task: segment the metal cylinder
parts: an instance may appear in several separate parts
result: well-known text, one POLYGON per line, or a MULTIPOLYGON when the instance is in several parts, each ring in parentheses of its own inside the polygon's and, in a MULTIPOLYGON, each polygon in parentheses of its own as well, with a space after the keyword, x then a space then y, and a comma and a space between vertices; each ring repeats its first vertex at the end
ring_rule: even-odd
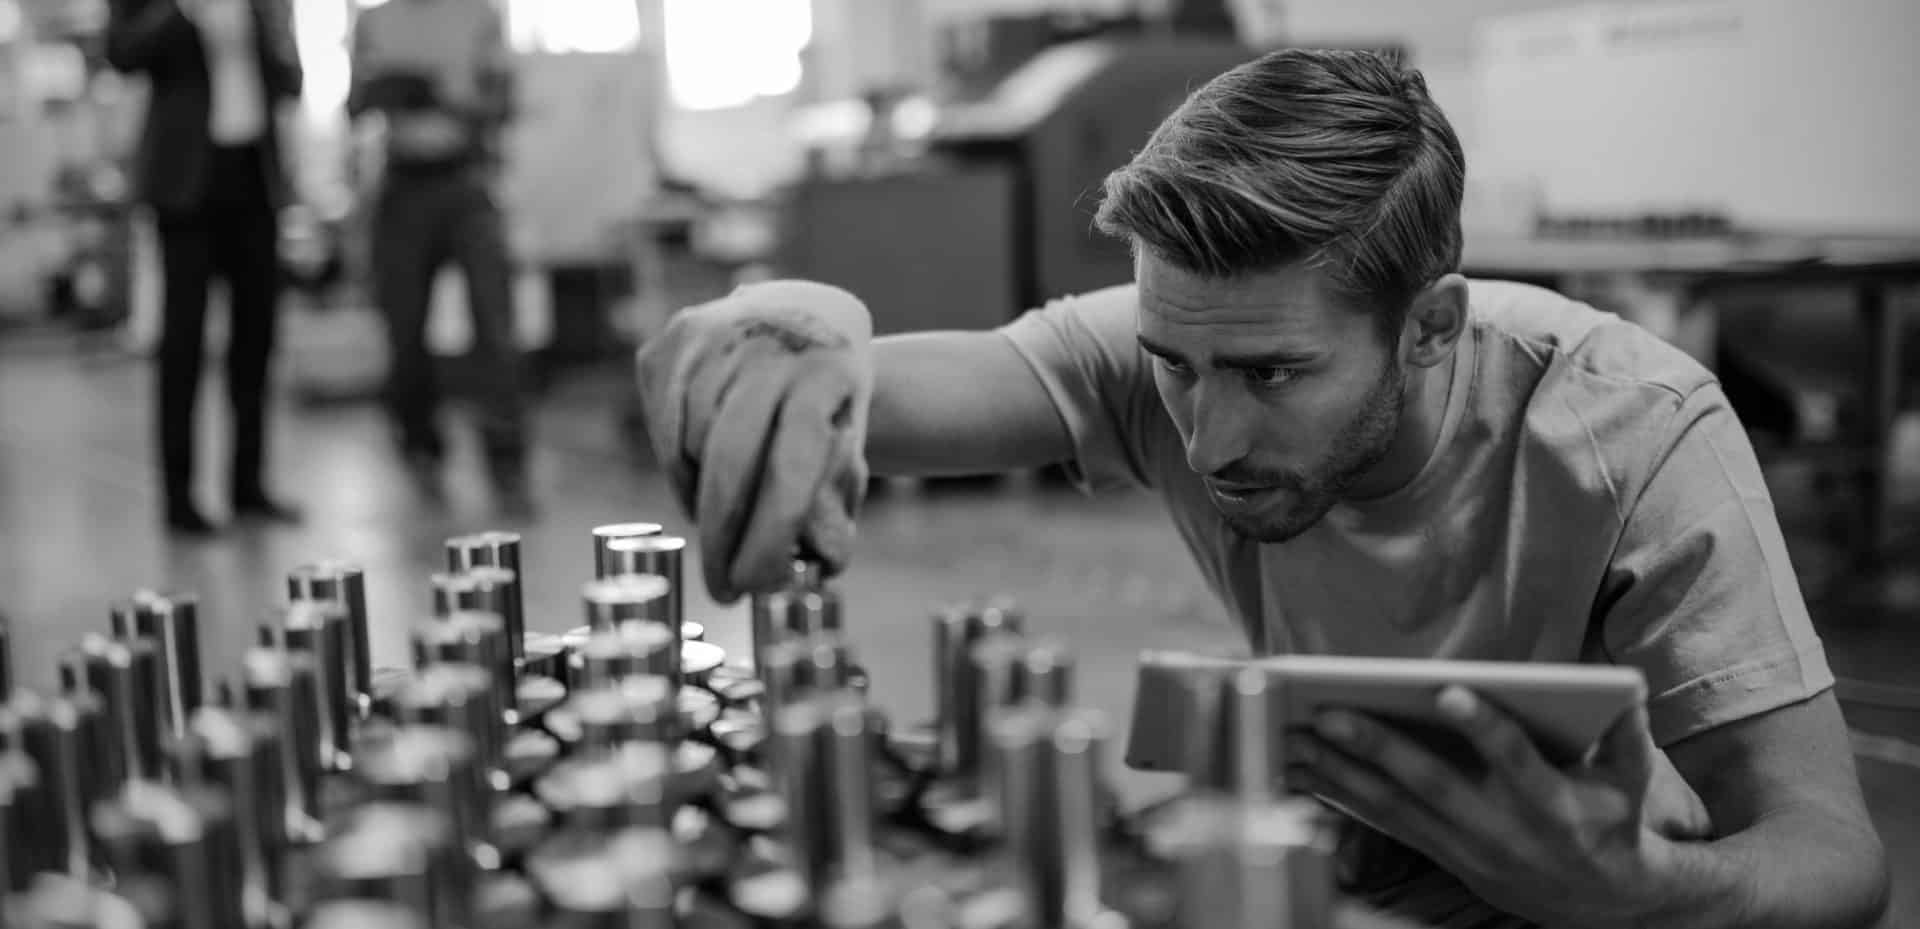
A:
POLYGON ((241 905, 250 926, 271 925, 286 903, 286 869, 285 801, 281 793, 279 732, 257 714, 208 707, 197 710, 189 721, 187 733, 175 743, 176 760, 183 766, 182 782, 205 782, 219 787, 231 802, 236 859, 234 875, 241 905))
POLYGON ((523 639, 522 650, 521 674, 549 678, 567 684, 567 663, 570 652, 561 636, 541 633, 530 633, 523 639))
POLYGON ((663 533, 664 527, 659 524, 647 522, 630 522, 596 526, 592 529, 594 577, 601 578, 618 574, 614 557, 607 547, 611 541, 622 538, 654 536, 663 533))
POLYGON ((472 611, 456 611, 441 619, 418 622, 411 631, 414 662, 417 667, 449 663, 471 665, 488 669, 497 706, 502 712, 516 708, 515 682, 517 677, 504 619, 495 614, 472 611))
POLYGON ((669 793, 673 770, 671 750, 663 744, 634 743, 602 756, 573 759, 557 764, 535 784, 535 795, 569 828, 600 832, 629 828, 669 828, 669 793))
POLYGON ((298 929, 434 929, 422 914, 404 904, 388 901, 350 898, 322 902, 310 908, 298 924, 298 929))
POLYGON ((826 717, 822 733, 826 763, 829 821, 829 842, 835 867, 834 882, 870 883, 879 879, 880 863, 875 843, 877 824, 875 785, 872 777, 873 747, 879 735, 874 714, 862 696, 850 690, 841 690, 823 697, 826 717))
POLYGON ((446 541, 447 565, 448 571, 461 572, 481 567, 501 568, 513 572, 514 580, 502 590, 502 616, 506 624, 513 660, 522 660, 521 643, 525 635, 523 573, 521 558, 521 537, 518 533, 503 531, 487 531, 453 538, 446 541))
POLYGON ((572 745, 579 756, 603 756, 631 743, 673 744, 681 735, 672 682, 661 677, 628 677, 615 685, 574 691, 563 705, 548 715, 548 728, 556 737, 572 745))
POLYGON ((980 766, 983 721, 978 717, 979 687, 971 657, 973 647, 994 635, 1021 633, 1020 614, 1003 604, 984 608, 950 607, 935 613, 933 625, 935 636, 935 671, 939 740, 938 757, 943 770, 963 778, 977 776, 980 766))
POLYGON ((11 704, 18 717, 21 747, 34 764, 43 790, 39 799, 43 809, 26 821, 42 824, 35 839, 43 854, 35 856, 40 867, 83 880, 90 878, 94 857, 87 821, 88 811, 97 798, 90 793, 95 773, 92 768, 101 736, 99 712, 88 694, 43 697, 31 691, 20 691, 11 704))
POLYGON ((1221 682, 1219 743, 1224 752, 1224 788, 1245 802, 1263 804, 1277 799, 1277 783, 1285 775, 1284 739, 1278 737, 1283 731, 1284 720, 1274 719, 1272 713, 1281 685, 1264 671, 1256 667, 1246 667, 1227 675, 1221 682))
POLYGON ((182 735, 193 711, 202 704, 204 697, 198 621, 198 598, 191 594, 142 592, 135 597, 137 606, 133 613, 134 635, 154 643, 158 655, 163 694, 160 710, 168 737, 182 735))
POLYGON ((371 710, 372 674, 370 634, 364 571, 359 566, 339 561, 327 560, 297 567, 288 575, 288 601, 333 601, 346 611, 346 627, 351 663, 350 681, 357 698, 358 715, 362 718, 371 710))
POLYGON ((399 686, 392 697, 392 714, 400 723, 444 727, 460 733, 471 740, 476 763, 483 782, 495 789, 506 789, 505 760, 506 726, 493 685, 491 672, 474 665, 443 663, 421 668, 399 686))
POLYGON ((527 871, 549 902, 552 929, 677 929, 680 923, 675 911, 675 892, 670 867, 676 853, 670 836, 661 830, 629 829, 608 836, 565 831, 536 848, 528 857, 527 871))
POLYGON ((667 624, 648 622, 631 622, 615 627, 598 630, 572 653, 568 677, 577 687, 590 688, 612 684, 633 675, 653 675, 676 681, 679 677, 679 642, 667 624))
POLYGON ((467 927, 474 878, 470 855, 455 842, 453 830, 443 813, 415 804, 373 803, 356 807, 312 857, 316 900, 364 899, 399 905, 421 915, 428 926, 440 927, 467 927))
POLYGON ((114 860, 129 864, 119 868, 122 877, 154 877, 153 886, 165 890, 159 910, 161 924, 218 929, 248 929, 238 884, 238 853, 232 804, 222 791, 199 787, 174 788, 151 785, 140 790, 128 791, 94 811, 93 828, 103 844, 113 851, 114 860))
POLYGON ((115 641, 91 634, 82 639, 80 647, 85 657, 88 687, 102 697, 105 722, 115 746, 115 757, 123 764, 109 790, 128 780, 154 781, 161 777, 159 716, 157 710, 159 663, 153 644, 141 640, 115 641))
POLYGON ((1047 749, 1048 784, 1047 799, 1050 803, 1050 832, 1047 858, 1041 864, 1045 925, 1092 926, 1103 911, 1098 850, 1101 793, 1099 777, 1110 728, 1102 715, 1086 710, 1061 711, 1050 733, 1047 749))
POLYGON ((1037 701, 1057 708, 1067 707, 1074 699, 1073 677, 1074 663, 1073 655, 1063 644, 1049 640, 1033 641, 1029 640, 1024 647, 1018 664, 1016 689, 1021 699, 1037 701))
POLYGON ((1017 705, 1024 697, 1023 661, 1030 643, 1019 637, 1007 635, 991 637, 974 645, 970 651, 969 658, 978 704, 973 711, 976 719, 989 720, 996 711, 1017 705))
POLYGON ((838 593, 828 588, 800 592, 795 602, 795 608, 790 614, 790 634, 803 636, 821 634, 838 633, 842 627, 842 603, 838 593))
POLYGON ((245 708, 266 720, 278 737, 278 788, 273 794, 280 802, 283 835, 290 844, 303 845, 317 841, 321 837, 323 817, 320 792, 321 753, 325 738, 321 731, 320 700, 318 674, 311 655, 264 648, 251 648, 242 659, 242 681, 245 708))
POLYGON ((492 791, 477 760, 475 742, 466 733, 444 726, 403 724, 383 733, 363 750, 363 759, 356 776, 369 788, 375 802, 420 806, 442 814, 450 830, 449 840, 473 856, 477 866, 490 869, 499 865, 492 835, 492 791))
POLYGON ((771 650, 779 643, 792 637, 792 616, 798 609, 800 593, 793 590, 775 590, 751 596, 750 610, 752 656, 756 673, 762 673, 771 650))
POLYGON ((833 834, 828 781, 829 771, 825 754, 827 714, 825 703, 817 699, 805 699, 771 710, 768 747, 771 771, 786 809, 784 840, 792 851, 794 866, 802 873, 812 894, 824 892, 833 877, 833 834))
POLYGON ((669 619, 665 612, 669 585, 666 579, 651 575, 612 575, 587 582, 582 589, 582 598, 587 625, 594 630, 612 628, 624 622, 639 621, 667 623, 669 619))
POLYGON ((1173 852, 1178 883, 1179 925, 1250 929, 1282 925, 1302 929, 1330 929, 1335 923, 1334 837, 1317 805, 1303 801, 1251 806, 1237 798, 1217 797, 1188 800, 1189 834, 1173 852))
POLYGON ((62 863, 43 834, 46 828, 45 799, 46 786, 40 770, 24 753, 0 751, 0 846, 0 905, 9 893, 27 890, 36 874, 59 868, 62 863))
POLYGON ((317 677, 321 732, 321 763, 327 771, 347 771, 352 769, 351 746, 353 722, 358 714, 358 698, 351 688, 351 658, 346 613, 337 602, 316 600, 290 603, 285 610, 282 628, 284 646, 287 651, 311 654, 317 677))
POLYGON ((687 540, 679 536, 657 534, 645 536, 631 536, 612 539, 605 544, 605 550, 611 562, 611 572, 600 576, 643 575, 662 577, 668 584, 663 618, 678 631, 685 622, 685 593, 683 583, 683 563, 687 540))

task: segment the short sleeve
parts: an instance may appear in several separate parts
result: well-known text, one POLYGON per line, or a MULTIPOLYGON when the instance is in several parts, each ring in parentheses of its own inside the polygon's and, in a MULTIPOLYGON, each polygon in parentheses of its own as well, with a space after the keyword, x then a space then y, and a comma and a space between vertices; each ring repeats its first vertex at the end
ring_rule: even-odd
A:
POLYGON ((1611 661, 1641 668, 1649 683, 1649 712, 1653 737, 1664 746, 1698 733, 1808 699, 1833 686, 1833 678, 1801 594, 1763 477, 1749 440, 1718 386, 1710 383, 1691 392, 1680 405, 1667 448, 1633 502, 1602 587, 1600 605, 1601 639, 1611 661))
POLYGON ((1075 484, 1085 493, 1153 486, 1152 450, 1171 430, 1136 338, 1137 290, 1129 284, 1054 301, 1043 308, 1029 311, 1000 329, 1038 377, 1071 436, 1074 459, 1067 464, 1075 484))

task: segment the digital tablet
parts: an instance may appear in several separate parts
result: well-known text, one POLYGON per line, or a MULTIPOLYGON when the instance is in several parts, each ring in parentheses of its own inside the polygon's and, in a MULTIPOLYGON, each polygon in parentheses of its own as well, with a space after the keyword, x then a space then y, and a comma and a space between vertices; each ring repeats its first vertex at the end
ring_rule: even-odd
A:
MULTIPOLYGON (((1435 751, 1455 761, 1470 761, 1474 753, 1454 728, 1440 717, 1434 702, 1446 685, 1464 686, 1518 719, 1548 759, 1561 765, 1579 760, 1623 713, 1646 699, 1646 683, 1638 669, 1614 665, 1296 656, 1241 660, 1172 652, 1146 652, 1139 659, 1134 713, 1125 758, 1127 765, 1140 770, 1183 771, 1194 736, 1207 730, 1194 697, 1201 687, 1218 687, 1227 674, 1244 667, 1259 667, 1280 683, 1268 712, 1284 726, 1307 726, 1321 710, 1340 708, 1362 712, 1398 727, 1435 751)), ((1276 760, 1281 740, 1275 739, 1276 760)))

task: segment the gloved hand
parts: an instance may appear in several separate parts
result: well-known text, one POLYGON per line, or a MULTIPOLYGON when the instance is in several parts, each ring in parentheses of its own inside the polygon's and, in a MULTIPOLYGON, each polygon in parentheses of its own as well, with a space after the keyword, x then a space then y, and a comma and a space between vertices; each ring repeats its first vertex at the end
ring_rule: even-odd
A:
POLYGON ((856 517, 867 479, 864 440, 873 381, 870 314, 857 298, 838 288, 802 281, 777 281, 741 287, 725 298, 679 311, 637 354, 639 388, 651 444, 679 502, 697 522, 704 580, 712 597, 722 603, 785 583, 794 554, 805 551, 836 574, 850 558, 856 517))

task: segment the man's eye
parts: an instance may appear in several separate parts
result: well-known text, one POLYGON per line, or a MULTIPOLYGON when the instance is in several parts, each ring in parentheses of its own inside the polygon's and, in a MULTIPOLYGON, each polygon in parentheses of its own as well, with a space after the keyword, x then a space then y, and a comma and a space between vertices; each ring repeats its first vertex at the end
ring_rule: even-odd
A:
POLYGON ((1269 366, 1244 369, 1245 377, 1257 386, 1266 387, 1273 387, 1282 385, 1291 381, 1297 377, 1299 373, 1297 368, 1269 366))
POLYGON ((1162 357, 1157 357, 1159 364, 1171 373, 1175 375, 1184 377, 1190 375, 1192 372, 1190 367, 1183 363, 1162 357))

